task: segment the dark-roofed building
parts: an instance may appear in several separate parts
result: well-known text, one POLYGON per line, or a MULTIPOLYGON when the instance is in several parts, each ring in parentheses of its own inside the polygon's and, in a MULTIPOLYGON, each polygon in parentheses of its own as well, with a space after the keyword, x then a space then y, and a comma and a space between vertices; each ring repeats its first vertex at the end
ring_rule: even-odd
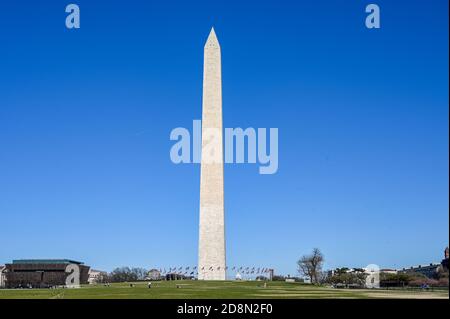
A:
POLYGON ((449 270, 449 247, 446 247, 444 253, 444 258, 441 262, 441 263, 443 270, 448 272, 449 270))
POLYGON ((25 259, 23 260, 13 260, 13 262, 5 265, 6 285, 7 288, 46 288, 56 286, 64 286, 66 283, 66 278, 73 270, 66 270, 69 265, 76 265, 79 270, 79 278, 80 284, 86 284, 88 281, 90 267, 85 265, 81 262, 67 259, 25 259))
POLYGON ((403 269, 398 272, 400 273, 418 273, 423 275, 429 278, 431 278, 435 277, 439 269, 440 264, 435 263, 431 263, 428 265, 420 265, 413 267, 407 268, 403 268, 403 269))

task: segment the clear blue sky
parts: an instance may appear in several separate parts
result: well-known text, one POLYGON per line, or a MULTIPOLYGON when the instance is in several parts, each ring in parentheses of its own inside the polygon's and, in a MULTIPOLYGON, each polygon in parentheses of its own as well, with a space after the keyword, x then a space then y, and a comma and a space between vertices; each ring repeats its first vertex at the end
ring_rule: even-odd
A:
POLYGON ((228 265, 273 266, 278 273, 295 274, 297 258, 318 246, 326 256, 326 267, 377 265, 396 268, 441 260, 449 236, 448 1, 372 1, 381 7, 381 30, 368 30, 364 26, 366 1, 76 1, 81 11, 81 30, 65 29, 66 1, 7 1, 0 9, 0 264, 19 258, 74 258, 105 271, 121 265, 150 267, 196 265, 197 257, 200 165, 173 165, 169 158, 171 129, 180 126, 191 128, 192 120, 201 118, 203 45, 213 24, 222 46, 224 126, 228 127, 279 127, 279 169, 276 175, 259 175, 257 165, 226 165, 225 170, 226 228, 228 265))

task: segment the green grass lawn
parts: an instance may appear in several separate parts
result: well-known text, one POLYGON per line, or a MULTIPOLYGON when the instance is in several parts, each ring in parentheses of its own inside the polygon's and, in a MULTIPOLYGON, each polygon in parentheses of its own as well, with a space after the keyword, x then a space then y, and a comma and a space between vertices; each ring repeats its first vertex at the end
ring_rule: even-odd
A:
POLYGON ((227 281, 223 282, 205 281, 171 281, 153 282, 152 288, 148 288, 146 282, 134 283, 134 288, 125 283, 111 284, 110 288, 102 285, 90 285, 75 289, 0 289, 0 299, 14 298, 19 299, 121 299, 186 299, 209 298, 221 299, 232 298, 285 298, 289 299, 298 298, 445 298, 449 298, 448 291, 437 291, 429 292, 425 291, 369 290, 336 289, 325 287, 318 287, 306 284, 279 282, 268 282, 266 289, 263 282, 249 281, 227 281))

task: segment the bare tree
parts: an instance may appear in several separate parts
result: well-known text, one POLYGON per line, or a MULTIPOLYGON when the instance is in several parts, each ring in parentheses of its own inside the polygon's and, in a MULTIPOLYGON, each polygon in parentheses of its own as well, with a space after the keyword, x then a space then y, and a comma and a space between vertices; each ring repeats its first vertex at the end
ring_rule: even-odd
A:
POLYGON ((310 260, 308 256, 304 255, 298 261, 297 260, 298 270, 300 274, 309 278, 310 278, 310 281, 313 282, 313 271, 311 265, 310 260))
POLYGON ((145 280, 146 276, 147 277, 148 272, 149 271, 143 268, 135 267, 136 268, 132 268, 131 271, 133 275, 136 279, 137 280, 145 280))
POLYGON ((303 256, 297 261, 298 269, 299 273, 310 278, 311 283, 319 283, 320 279, 320 275, 322 270, 322 266, 324 261, 324 256, 318 248, 314 248, 312 254, 303 256))
POLYGON ((135 281, 144 280, 147 274, 147 270, 143 268, 139 268, 137 267, 133 268, 125 267, 120 267, 115 269, 114 269, 110 275, 110 280, 113 282, 131 282, 135 281))

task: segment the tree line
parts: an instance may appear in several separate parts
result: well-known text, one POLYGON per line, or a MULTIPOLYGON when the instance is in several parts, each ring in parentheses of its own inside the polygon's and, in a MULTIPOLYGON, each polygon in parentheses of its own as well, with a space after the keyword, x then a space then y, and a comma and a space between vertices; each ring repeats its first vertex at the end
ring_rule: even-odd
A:
POLYGON ((146 269, 137 267, 116 267, 112 272, 108 273, 104 273, 99 276, 95 282, 99 283, 130 282, 141 281, 146 279, 148 272, 146 269))
MULTIPOLYGON (((353 287, 364 287, 366 283, 366 279, 368 274, 363 268, 354 268, 352 269, 345 267, 335 269, 331 274, 322 270, 325 259, 323 254, 318 248, 314 248, 311 254, 302 256, 297 262, 298 272, 303 276, 309 279, 312 284, 327 284, 339 286, 353 287)), ((380 272, 379 276, 380 287, 421 287, 425 286, 448 287, 449 283, 449 270, 445 267, 439 267, 438 271, 434 274, 431 279, 422 274, 415 272, 406 272, 390 273, 380 272)))

